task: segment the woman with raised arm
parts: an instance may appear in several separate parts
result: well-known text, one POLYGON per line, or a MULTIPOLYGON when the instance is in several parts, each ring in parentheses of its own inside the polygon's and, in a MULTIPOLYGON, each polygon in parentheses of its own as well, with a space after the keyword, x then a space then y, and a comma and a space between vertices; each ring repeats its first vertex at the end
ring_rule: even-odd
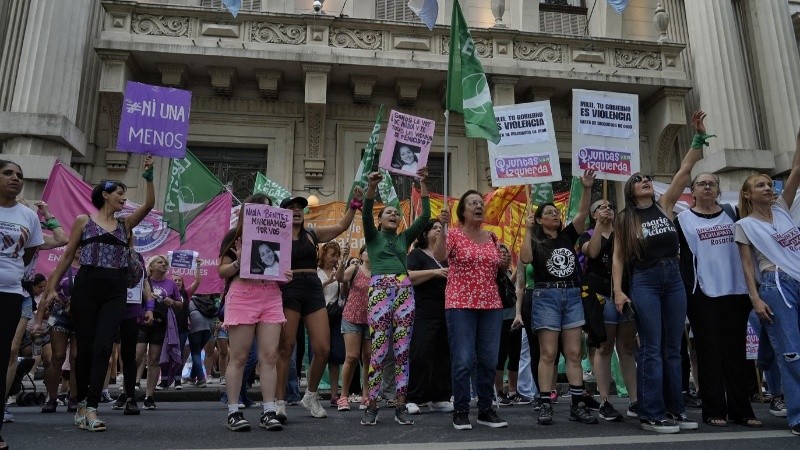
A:
POLYGON ((593 171, 587 170, 581 178, 583 188, 577 214, 569 224, 563 227, 561 211, 552 203, 541 204, 526 220, 526 232, 520 252, 520 262, 524 264, 533 263, 535 284, 532 296, 532 328, 537 332, 540 350, 538 374, 541 408, 538 419, 538 424, 547 425, 553 424, 553 409, 547 392, 551 389, 553 373, 552 368, 558 352, 558 341, 561 336, 566 363, 571 399, 570 420, 586 424, 595 424, 599 420, 588 411, 597 407, 596 401, 585 392, 581 364, 581 345, 582 335, 581 326, 585 323, 580 290, 580 271, 574 245, 584 230, 595 176, 593 171))
MULTIPOLYGON (((22 314, 22 305, 25 294, 22 284, 26 265, 30 264, 37 250, 44 242, 41 225, 36 214, 28 208, 20 204, 17 199, 23 188, 24 178, 21 167, 12 161, 0 160, 0 220, 3 226, 3 244, 0 250, 0 391, 5 399, 8 362, 11 356, 11 348, 13 339, 22 314)), ((9 448, 0 435, 0 450, 9 448)))
POLYGON ((125 218, 118 218, 117 214, 123 209, 127 187, 123 183, 115 181, 104 181, 93 188, 91 200, 98 211, 90 215, 80 215, 75 220, 65 252, 48 281, 43 297, 48 303, 56 297, 56 287, 72 261, 80 245, 81 249, 79 260, 81 265, 75 278, 70 307, 75 327, 78 350, 76 357, 76 374, 78 410, 75 416, 75 426, 91 431, 106 431, 106 424, 98 418, 97 409, 114 341, 118 333, 121 319, 126 307, 126 270, 128 266, 126 255, 133 228, 143 220, 156 203, 153 182, 153 158, 149 155, 144 158, 144 171, 142 175, 146 182, 146 198, 142 205, 125 218))
POLYGON ((641 348, 637 354, 637 375, 638 413, 642 429, 659 433, 677 433, 682 429, 695 429, 699 426, 686 415, 682 387, 680 350, 686 316, 686 294, 680 273, 678 233, 673 222, 674 216, 673 209, 684 189, 689 184, 691 170, 702 157, 702 149, 709 137, 703 123, 706 114, 699 110, 691 116, 696 133, 693 142, 666 192, 656 201, 652 175, 633 174, 624 186, 625 207, 618 216, 615 228, 612 270, 613 296, 618 311, 622 312, 626 304, 632 305, 641 348), (623 285, 623 273, 628 275, 629 286, 623 285))
POLYGON ((800 216, 789 213, 800 188, 800 136, 799 132, 791 171, 785 183, 782 195, 775 202, 772 179, 766 174, 753 174, 746 179, 740 192, 739 208, 742 219, 737 222, 735 238, 739 248, 747 289, 754 310, 766 328, 767 334, 774 350, 783 382, 788 424, 793 435, 800 435, 800 227, 800 216), (761 286, 756 285, 756 273, 760 273, 761 286))
POLYGON ((421 167, 417 172, 422 200, 422 212, 406 230, 397 232, 403 214, 394 206, 386 206, 378 212, 378 227, 374 224, 373 207, 377 186, 384 176, 378 172, 371 173, 364 203, 363 217, 364 235, 372 267, 368 303, 368 318, 371 340, 371 353, 369 369, 369 404, 361 421, 361 425, 376 425, 378 412, 377 401, 381 388, 381 380, 385 364, 386 355, 392 352, 395 358, 396 402, 394 420, 401 425, 410 425, 414 424, 405 405, 409 376, 409 354, 415 310, 415 297, 407 269, 407 252, 412 242, 421 232, 430 217, 430 203, 426 185, 427 167, 421 167))
POLYGON ((280 341, 280 355, 278 363, 277 400, 277 418, 284 424, 287 420, 285 394, 290 360, 296 343, 299 322, 303 320, 308 333, 313 356, 308 371, 306 392, 300 403, 316 418, 324 418, 328 415, 320 403, 317 389, 329 357, 330 347, 330 333, 325 298, 321 282, 317 274, 317 245, 331 241, 349 228, 353 220, 356 210, 361 207, 361 191, 357 189, 347 211, 338 225, 309 229, 304 225, 305 211, 309 201, 302 197, 290 197, 281 202, 280 207, 292 211, 292 243, 291 266, 294 278, 282 287, 283 308, 286 321, 282 329, 280 341))

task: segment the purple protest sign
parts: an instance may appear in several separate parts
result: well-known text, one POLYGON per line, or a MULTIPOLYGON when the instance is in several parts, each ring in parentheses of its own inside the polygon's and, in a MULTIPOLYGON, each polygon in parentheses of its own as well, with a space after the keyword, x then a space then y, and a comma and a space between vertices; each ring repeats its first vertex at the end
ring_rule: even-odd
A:
POLYGON ((174 158, 184 158, 186 153, 186 142, 188 134, 191 99, 191 92, 184 90, 154 86, 130 81, 126 85, 125 96, 122 107, 117 144, 117 150, 174 158))

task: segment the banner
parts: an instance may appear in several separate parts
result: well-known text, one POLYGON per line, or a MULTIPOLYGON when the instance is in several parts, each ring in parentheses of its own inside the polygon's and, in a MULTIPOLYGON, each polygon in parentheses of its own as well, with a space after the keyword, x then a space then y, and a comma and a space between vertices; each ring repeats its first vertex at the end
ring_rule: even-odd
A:
POLYGON ((552 116, 549 101, 495 107, 494 111, 501 138, 499 143, 488 142, 489 159, 491 170, 492 185, 496 187, 540 183, 561 180, 561 174, 552 116))
POLYGON ((746 344, 746 359, 751 360, 758 360, 759 336, 748 321, 747 325, 746 344))
POLYGON ((573 174, 581 174, 588 169, 596 170, 596 179, 605 179, 617 181, 625 181, 640 169, 639 124, 638 95, 573 89, 573 103, 572 170, 573 174))
MULTIPOLYGON (((160 212, 153 211, 133 230, 135 249, 146 258, 157 255, 167 255, 168 251, 185 250, 196 250, 203 264, 200 269, 201 283, 197 292, 201 294, 221 293, 225 285, 216 273, 219 262, 219 246, 229 227, 232 198, 231 194, 225 193, 212 200, 198 215, 196 220, 187 227, 187 238, 185 243, 181 245, 178 233, 165 227, 160 212)), ((54 166, 43 193, 43 200, 48 203, 50 209, 62 224, 65 232, 69 235, 74 219, 80 214, 90 214, 96 211, 91 202, 92 187, 79 178, 72 170, 57 162, 54 166)), ((63 254, 65 247, 51 250, 40 250, 36 268, 37 272, 49 275, 54 269, 63 254)), ((139 206, 129 201, 119 215, 123 217, 132 213, 139 206)), ((171 275, 193 276, 193 270, 171 268, 171 275)))
POLYGON ((240 277, 251 279, 286 281, 285 272, 291 269, 292 227, 292 215, 290 211, 280 208, 262 204, 244 204, 244 209, 240 277))
POLYGON ((191 102, 191 92, 174 88, 159 87, 136 82, 127 81, 118 132, 117 149, 134 153, 149 153, 155 156, 174 158, 181 158, 185 157, 191 102))
POLYGON ((273 205, 279 205, 282 200, 291 197, 291 192, 280 184, 269 179, 263 173, 257 173, 253 189, 253 194, 263 193, 269 197, 273 205))
POLYGON ((185 159, 172 159, 170 163, 169 175, 166 193, 164 212, 164 222, 172 229, 179 232, 182 241, 185 236, 186 228, 198 215, 212 199, 225 190, 223 184, 188 150, 185 159))
POLYGON ((461 113, 464 117, 466 135, 470 137, 483 138, 495 143, 500 142, 500 136, 495 120, 490 90, 484 71, 475 51, 475 44, 470 34, 468 26, 463 16, 459 2, 455 0, 452 9, 446 96, 446 110, 461 113))
POLYGON ((419 167, 427 166, 427 161, 434 135, 435 121, 391 110, 382 153, 379 163, 379 167, 395 173, 416 177, 416 173, 419 167))

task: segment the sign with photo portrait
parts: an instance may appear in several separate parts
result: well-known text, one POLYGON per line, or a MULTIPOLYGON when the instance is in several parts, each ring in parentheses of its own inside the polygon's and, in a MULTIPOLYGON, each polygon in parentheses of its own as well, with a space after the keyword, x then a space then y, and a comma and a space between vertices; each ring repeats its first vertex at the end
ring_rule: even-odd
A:
POLYGON ((242 244, 240 271, 240 278, 267 280, 286 281, 285 273, 291 269, 292 223, 292 214, 289 210, 262 204, 248 204, 244 205, 242 244))
POLYGON ((379 167, 395 173, 416 177, 416 173, 419 168, 427 165, 427 161, 433 139, 435 128, 435 121, 402 113, 392 110, 390 116, 382 153, 379 163, 379 167))

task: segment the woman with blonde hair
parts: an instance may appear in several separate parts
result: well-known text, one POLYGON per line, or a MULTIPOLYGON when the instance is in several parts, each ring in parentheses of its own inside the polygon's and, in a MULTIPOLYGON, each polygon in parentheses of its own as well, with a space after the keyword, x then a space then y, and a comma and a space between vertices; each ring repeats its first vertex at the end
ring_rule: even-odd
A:
POLYGON ((742 218, 737 223, 735 238, 739 248, 748 292, 754 310, 766 328, 767 334, 774 349, 782 378, 787 411, 788 424, 793 434, 800 435, 800 314, 800 240, 800 217, 791 215, 790 211, 800 185, 800 134, 799 132, 791 171, 786 181, 783 193, 775 202, 772 178, 764 174, 753 174, 746 179, 740 192, 739 208, 742 218), (760 273, 760 287, 755 283, 760 273))

